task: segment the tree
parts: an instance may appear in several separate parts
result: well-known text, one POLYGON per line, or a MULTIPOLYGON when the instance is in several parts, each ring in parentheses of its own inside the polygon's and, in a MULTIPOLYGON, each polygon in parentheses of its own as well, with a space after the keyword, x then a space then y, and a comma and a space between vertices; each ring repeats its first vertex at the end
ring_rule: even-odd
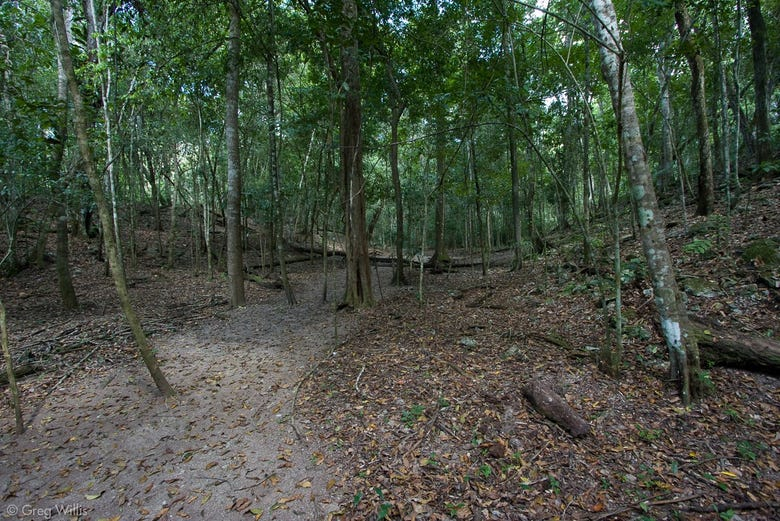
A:
POLYGON ((243 249, 241 227, 241 182, 240 143, 238 109, 239 94, 240 44, 240 29, 241 15, 239 9, 238 0, 226 0, 229 18, 228 49, 227 53, 225 136, 227 151, 227 194, 226 223, 227 245, 227 266, 231 307, 237 307, 246 305, 244 286, 243 263, 243 249))
POLYGON ((17 384, 13 361, 9 346, 7 330, 6 311, 2 300, 0 300, 0 346, 2 347, 5 363, 5 367, 11 396, 11 400, 14 408, 15 422, 15 430, 16 434, 21 434, 25 431, 21 408, 20 395, 17 384))
POLYGON ((756 159, 759 167, 773 159, 769 116, 767 49, 766 50, 767 28, 761 11, 760 0, 748 0, 747 5, 748 24, 750 29, 753 64, 753 77, 755 96, 756 159))
MULTIPOLYGON (((71 55, 64 18, 62 0, 50 0, 55 32, 58 55, 67 79, 68 87, 73 105, 74 121, 79 149, 90 186, 92 190, 103 230, 113 230, 112 215, 104 193, 102 183, 98 174, 89 138, 89 130, 88 113, 83 100, 71 55)), ((124 271, 120 263, 117 246, 114 233, 103 233, 103 238, 112 276, 122 309, 135 339, 140 355, 160 392, 166 397, 174 395, 175 391, 168 382, 160 368, 156 356, 150 347, 128 293, 124 271)))
POLYGON ((699 160, 697 215, 706 216, 713 212, 715 201, 712 159, 705 87, 705 70, 700 48, 694 37, 693 25, 684 0, 675 0, 675 17, 683 49, 691 71, 691 94, 696 124, 698 142, 699 160))
POLYGON ((277 55, 275 35, 275 27, 274 0, 268 0, 268 32, 269 44, 266 53, 266 89, 268 109, 268 141, 269 169, 272 186, 274 240, 276 247, 282 282, 289 305, 295 305, 297 302, 290 284, 284 256, 284 223, 281 198, 279 153, 277 139, 278 130, 277 113, 275 106, 275 86, 277 82, 277 55))
MULTIPOLYGON (((521 269, 523 264, 522 253, 522 225, 520 199, 520 181, 517 156, 517 146, 515 134, 515 129, 517 125, 517 91, 519 87, 518 73, 514 55, 514 46, 511 33, 511 26, 514 18, 513 5, 510 1, 502 1, 501 6, 503 23, 502 24, 502 52, 505 63, 505 96, 507 128, 506 130, 510 172, 512 187, 511 192, 512 214, 512 247, 514 252, 512 269, 517 270, 521 269)), ((589 204, 586 200, 585 207, 589 204)))
POLYGON ((629 177, 632 195, 636 203, 640 237, 654 291, 654 299, 670 358, 670 376, 677 384, 682 402, 687 405, 700 394, 702 382, 698 346, 689 321, 686 308, 680 297, 674 273, 674 268, 664 234, 664 222, 659 210, 641 134, 628 68, 624 56, 615 10, 611 0, 590 0, 601 60, 603 75, 608 85, 615 115, 622 127, 622 152, 629 177))
POLYGON ((343 95, 340 129, 341 191, 345 223, 346 262, 346 285, 344 303, 351 307, 359 307, 373 304, 366 221, 366 185, 363 173, 363 151, 359 44, 356 26, 358 15, 358 8, 355 0, 344 0, 342 6, 341 48, 340 52, 343 95))

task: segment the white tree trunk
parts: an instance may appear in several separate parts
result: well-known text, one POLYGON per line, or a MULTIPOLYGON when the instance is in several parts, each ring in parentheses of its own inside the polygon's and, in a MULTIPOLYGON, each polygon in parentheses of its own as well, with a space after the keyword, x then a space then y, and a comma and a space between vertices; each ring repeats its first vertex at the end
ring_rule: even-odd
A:
POLYGON ((688 404, 693 396, 698 394, 700 381, 698 348, 691 330, 684 304, 680 299, 671 259, 664 234, 664 222, 659 210, 640 130, 635 104, 633 90, 624 58, 614 6, 611 0, 591 0, 591 4, 597 36, 599 40, 603 75, 608 84, 616 117, 622 122, 622 151, 629 176, 632 195, 637 205, 640 237, 654 291, 654 299, 670 357, 671 378, 677 382, 683 403, 688 404))

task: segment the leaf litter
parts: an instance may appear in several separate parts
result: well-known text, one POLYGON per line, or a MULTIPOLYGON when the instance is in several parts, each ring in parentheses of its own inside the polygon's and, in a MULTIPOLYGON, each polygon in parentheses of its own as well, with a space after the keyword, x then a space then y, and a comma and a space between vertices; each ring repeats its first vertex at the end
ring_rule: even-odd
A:
MULTIPOLYGON (((560 259, 577 257, 564 250, 528 263, 521 272, 508 273, 499 253, 487 278, 470 269, 426 277, 422 306, 415 288, 378 288, 384 297, 375 308, 335 314, 332 305, 319 303, 321 279, 316 267, 292 265, 293 282, 303 305, 288 309, 281 292, 249 284, 249 307, 229 311, 222 281, 210 281, 187 270, 139 269, 132 291, 164 369, 180 395, 167 401, 159 398, 137 357, 100 264, 78 256, 76 282, 90 281, 80 312, 64 313, 56 306, 53 276, 29 271, 4 283, 3 298, 10 310, 12 348, 46 366, 38 375, 21 380, 28 433, 15 438, 8 402, 1 403, 0 500, 5 507, 71 508, 81 519, 530 519, 777 519, 780 507, 780 391, 775 377, 720 367, 708 368, 715 394, 685 409, 666 380, 666 357, 654 320, 647 284, 640 275, 626 281, 623 295, 628 323, 624 372, 619 380, 599 373, 592 351, 604 341, 604 316, 592 274, 560 259), (591 424, 589 435, 575 439, 536 412, 522 397, 521 388, 534 378, 546 382, 591 424), (334 344, 334 321, 341 334, 334 344)), ((777 333, 778 289, 765 286, 759 266, 741 260, 738 251, 754 237, 771 237, 780 226, 776 205, 780 187, 756 190, 730 219, 727 229, 688 217, 687 227, 667 216, 669 238, 680 273, 721 282, 716 293, 691 291, 688 303, 693 315, 716 317, 725 326, 758 334, 777 333), (706 255, 705 241, 686 248, 697 237, 706 238, 715 255, 706 255)), ((631 244, 623 244, 627 261, 639 257, 631 244)))

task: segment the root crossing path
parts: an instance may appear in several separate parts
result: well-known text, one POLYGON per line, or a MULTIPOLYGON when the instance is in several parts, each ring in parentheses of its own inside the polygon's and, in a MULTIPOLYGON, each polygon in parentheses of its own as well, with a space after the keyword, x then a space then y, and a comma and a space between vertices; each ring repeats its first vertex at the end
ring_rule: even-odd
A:
POLYGON ((28 421, 28 431, 19 438, 4 434, 0 451, 0 498, 4 517, 40 520, 60 515, 85 519, 263 519, 286 520, 325 519, 338 508, 338 497, 343 494, 334 478, 337 470, 324 454, 323 442, 314 436, 307 419, 295 417, 294 404, 301 381, 312 376, 312 370, 336 349, 335 323, 344 336, 355 321, 355 314, 334 314, 333 303, 321 303, 321 275, 297 273, 293 279, 300 305, 289 308, 281 291, 266 297, 266 301, 228 312, 193 329, 154 339, 163 368, 179 395, 167 401, 159 396, 140 362, 105 367, 101 372, 76 374, 51 393, 28 421))

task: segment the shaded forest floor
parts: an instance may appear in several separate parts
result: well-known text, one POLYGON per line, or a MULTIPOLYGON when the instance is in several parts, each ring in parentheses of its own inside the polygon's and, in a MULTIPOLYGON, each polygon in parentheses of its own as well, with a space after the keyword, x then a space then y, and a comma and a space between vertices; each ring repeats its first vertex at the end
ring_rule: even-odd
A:
MULTIPOLYGON (((416 286, 389 289, 389 271, 381 268, 375 293, 383 297, 373 309, 336 313, 332 303, 321 303, 321 267, 299 262, 290 266, 299 305, 288 309, 282 291, 248 282, 248 307, 229 311, 224 280, 210 281, 185 269, 163 270, 150 258, 129 275, 136 304, 178 397, 167 401, 158 397, 136 355, 108 279, 84 244, 74 244, 74 279, 82 303, 79 312, 59 311, 53 267, 27 270, 3 283, 0 290, 9 313, 10 340, 19 362, 42 366, 44 371, 21 381, 28 432, 16 438, 7 398, 0 405, 0 516, 39 520, 66 510, 79 519, 515 519, 777 519, 780 515, 780 390, 777 378, 734 369, 711 367, 712 395, 685 409, 666 380, 667 363, 635 240, 625 239, 625 366, 621 379, 610 379, 598 371, 593 352, 604 342, 606 321, 601 305, 603 280, 581 269, 575 246, 564 242, 517 273, 508 272, 501 255, 485 278, 478 268, 425 276, 421 302, 416 286), (535 378, 547 383, 592 425, 589 436, 575 439, 533 410, 520 394, 522 386, 535 378)), ((682 221, 670 213, 668 233, 692 313, 754 335, 778 335, 779 290, 764 285, 759 265, 742 260, 740 253, 753 238, 778 238, 780 185, 752 189, 732 217, 682 221)), ((331 280, 331 301, 343 273, 336 269, 331 280)))

